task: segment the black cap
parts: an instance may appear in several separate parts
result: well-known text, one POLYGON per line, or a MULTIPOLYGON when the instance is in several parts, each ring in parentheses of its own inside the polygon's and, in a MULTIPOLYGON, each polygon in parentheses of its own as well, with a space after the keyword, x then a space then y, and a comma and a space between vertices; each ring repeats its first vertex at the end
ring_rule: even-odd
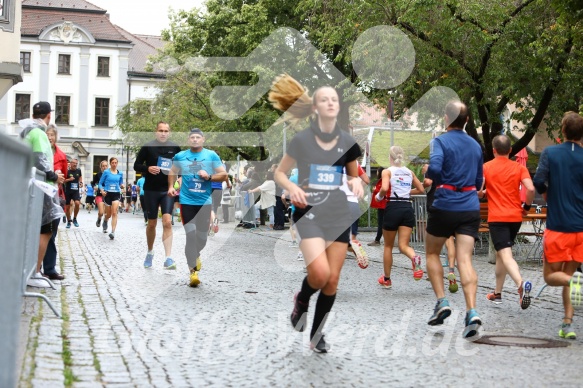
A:
POLYGON ((199 135, 204 137, 204 135, 201 129, 197 128, 194 128, 190 130, 190 134, 199 134, 199 135))
POLYGON ((37 115, 46 114, 50 113, 52 111, 50 103, 45 101, 41 101, 34 104, 33 109, 33 115, 37 115))

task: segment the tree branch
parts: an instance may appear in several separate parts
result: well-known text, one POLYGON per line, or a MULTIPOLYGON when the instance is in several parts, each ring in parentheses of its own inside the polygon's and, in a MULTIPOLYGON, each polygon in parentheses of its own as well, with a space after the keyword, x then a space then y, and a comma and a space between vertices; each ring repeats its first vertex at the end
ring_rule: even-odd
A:
POLYGON ((486 28, 479 24, 476 20, 472 19, 467 19, 463 18, 460 14, 457 13, 457 8, 452 4, 447 4, 446 7, 450 10, 452 17, 456 18, 459 21, 463 23, 469 23, 477 27, 481 30, 485 30, 488 31, 486 28))

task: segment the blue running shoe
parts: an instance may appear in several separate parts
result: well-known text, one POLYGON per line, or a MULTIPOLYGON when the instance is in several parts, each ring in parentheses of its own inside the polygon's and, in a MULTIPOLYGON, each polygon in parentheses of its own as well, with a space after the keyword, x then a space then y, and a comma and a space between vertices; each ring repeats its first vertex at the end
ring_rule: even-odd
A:
POLYGON ((68 229, 72 228, 71 227, 71 223, 72 222, 68 221, 66 227, 68 229))
POLYGON ((530 306, 531 300, 530 293, 532 289, 532 286, 531 282, 527 280, 527 281, 523 282, 519 288, 518 287, 519 302, 522 309, 526 309, 530 306))
POLYGON ((176 264, 173 260, 172 258, 168 257, 164 263, 164 268, 170 270, 175 270, 176 268, 176 264))
POLYGON ((79 227, 79 223, 78 225, 77 219, 73 219, 73 221, 72 221, 74 226, 77 227, 79 227))
POLYGON ((466 313, 465 324, 466 325, 462 334, 463 338, 470 339, 478 334, 478 331, 482 323, 481 319, 475 309, 471 309, 466 313))
POLYGON ((147 253, 144 263, 144 268, 150 268, 152 267, 152 263, 154 256, 154 254, 152 253, 147 253))
POLYGON ((451 315, 451 309, 448 300, 445 298, 437 301, 434 311, 433 315, 429 318, 428 324, 432 326, 439 325, 443 324, 444 320, 451 315))

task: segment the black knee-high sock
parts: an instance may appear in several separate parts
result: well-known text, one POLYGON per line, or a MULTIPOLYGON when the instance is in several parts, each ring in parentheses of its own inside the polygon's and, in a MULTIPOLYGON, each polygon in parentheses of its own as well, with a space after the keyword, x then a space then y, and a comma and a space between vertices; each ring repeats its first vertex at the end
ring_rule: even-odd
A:
POLYGON ((312 326, 310 338, 312 339, 317 334, 321 334, 321 332, 325 323, 326 315, 330 312, 335 300, 336 294, 329 296, 324 294, 320 292, 317 300, 316 307, 314 314, 313 326, 312 326))
POLYGON ((303 303, 307 305, 312 295, 318 291, 318 290, 311 287, 308 283, 307 276, 306 276, 303 281, 301 289, 297 297, 298 300, 303 303))

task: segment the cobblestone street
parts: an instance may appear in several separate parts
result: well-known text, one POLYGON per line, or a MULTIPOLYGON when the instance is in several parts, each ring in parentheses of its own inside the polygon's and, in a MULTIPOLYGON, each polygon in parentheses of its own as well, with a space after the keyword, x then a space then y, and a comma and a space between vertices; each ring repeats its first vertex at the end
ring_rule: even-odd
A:
MULTIPOLYGON (((290 231, 278 232, 235 228, 235 223, 222 224, 218 234, 210 238, 202 257, 201 285, 196 290, 187 286, 188 270, 184 256, 185 234, 178 221, 174 227, 173 256, 177 263, 177 271, 164 271, 160 221, 155 246, 154 266, 149 271, 143 268, 146 246, 142 215, 120 214, 114 242, 95 225, 96 213, 88 214, 82 210, 78 218, 81 227, 66 229, 61 223, 59 237, 60 271, 68 277, 46 294, 63 314, 64 320, 56 318, 47 306, 36 300, 25 300, 20 344, 24 354, 21 363, 20 386, 56 387, 71 383, 76 387, 94 387, 98 386, 173 387, 218 385, 237 386, 362 386, 382 383, 397 386, 438 385, 443 386, 575 386, 581 383, 573 367, 583 361, 582 340, 569 341, 569 347, 545 349, 474 344, 461 338, 465 305, 462 290, 447 295, 454 312, 443 327, 429 327, 427 321, 436 302, 428 280, 413 281, 409 260, 399 253, 395 255, 392 290, 382 289, 376 282, 382 271, 382 247, 369 247, 364 244, 374 238, 370 232, 360 237, 371 258, 370 267, 362 271, 350 255, 345 264, 333 313, 325 327, 326 339, 333 346, 329 354, 316 354, 308 349, 309 330, 303 333, 293 331, 289 322, 293 296, 304 278, 303 261, 296 261, 298 249, 290 246, 290 231)), ((474 260, 479 275, 478 306, 485 334, 518 335, 544 339, 556 339, 563 312, 559 290, 549 288, 524 311, 520 309, 515 288, 507 279, 501 305, 490 304, 484 296, 494 288, 494 267, 482 256, 474 260)), ((543 283, 541 266, 530 264, 522 267, 523 278, 533 281, 535 295, 543 283)), ((583 324, 575 318, 574 329, 583 336, 583 324)))

